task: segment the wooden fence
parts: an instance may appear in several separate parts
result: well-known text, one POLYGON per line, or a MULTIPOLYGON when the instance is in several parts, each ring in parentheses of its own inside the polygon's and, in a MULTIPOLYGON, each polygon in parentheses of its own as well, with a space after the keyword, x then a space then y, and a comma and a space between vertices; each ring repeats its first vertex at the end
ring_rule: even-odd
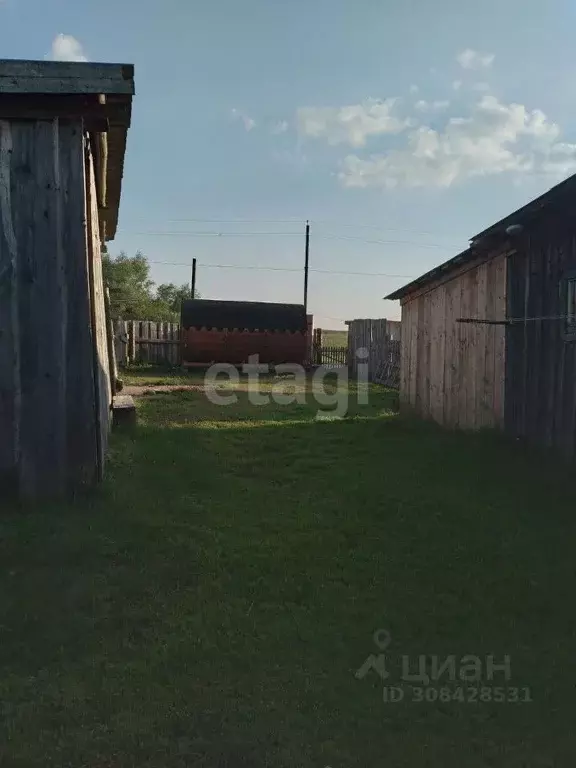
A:
POLYGON ((351 376, 359 376, 359 364, 367 365, 369 381, 386 385, 395 388, 399 388, 400 378, 400 322, 383 319, 359 319, 348 322, 348 359, 351 376))
POLYGON ((320 346, 315 346, 313 352, 313 365, 328 367, 345 367, 348 363, 348 352, 346 347, 320 346))
MULTIPOLYGON (((399 389, 400 379, 400 323, 384 319, 348 321, 348 347, 322 345, 323 329, 315 329, 310 362, 314 365, 337 368, 348 365, 351 375, 355 377, 359 374, 358 364, 367 364, 369 381, 399 389)), ((126 365, 140 362, 161 365, 179 365, 181 361, 180 346, 180 325, 176 323, 144 321, 118 321, 114 325, 114 336, 117 365, 126 365)))
POLYGON ((162 365, 179 365, 181 360, 180 351, 180 323, 144 321, 125 321, 119 320, 115 322, 114 334, 117 364, 126 365, 140 362, 162 365))

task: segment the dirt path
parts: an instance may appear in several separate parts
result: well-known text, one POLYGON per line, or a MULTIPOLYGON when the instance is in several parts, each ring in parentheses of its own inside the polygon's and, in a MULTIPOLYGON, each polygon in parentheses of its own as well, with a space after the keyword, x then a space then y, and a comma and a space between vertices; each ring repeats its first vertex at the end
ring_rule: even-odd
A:
POLYGON ((204 385, 139 385, 125 386, 122 391, 121 394, 129 395, 135 397, 160 393, 166 393, 182 391, 204 391, 205 389, 204 385))

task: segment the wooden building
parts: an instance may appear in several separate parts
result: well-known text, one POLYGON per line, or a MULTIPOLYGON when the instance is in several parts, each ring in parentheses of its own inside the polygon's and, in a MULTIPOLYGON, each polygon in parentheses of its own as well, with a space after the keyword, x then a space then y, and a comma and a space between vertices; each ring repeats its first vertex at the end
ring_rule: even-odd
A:
POLYGON ((35 498, 61 495, 102 478, 114 384, 110 362, 100 244, 113 238, 116 232, 126 141, 134 90, 133 67, 127 65, 20 61, 0 61, 0 481, 3 495, 8 489, 20 496, 35 498))
POLYGON ((450 427, 473 429, 496 426, 511 435, 554 448, 571 458, 576 454, 576 219, 571 208, 576 190, 575 175, 473 238, 469 249, 388 296, 402 303, 402 349, 401 402, 418 414, 450 427))
POLYGON ((227 301, 190 299, 182 303, 181 314, 181 357, 183 366, 208 365, 215 363, 228 363, 234 365, 246 364, 251 356, 258 355, 259 363, 274 365, 290 363, 304 366, 310 358, 310 349, 313 318, 307 315, 304 305, 261 302, 227 301))

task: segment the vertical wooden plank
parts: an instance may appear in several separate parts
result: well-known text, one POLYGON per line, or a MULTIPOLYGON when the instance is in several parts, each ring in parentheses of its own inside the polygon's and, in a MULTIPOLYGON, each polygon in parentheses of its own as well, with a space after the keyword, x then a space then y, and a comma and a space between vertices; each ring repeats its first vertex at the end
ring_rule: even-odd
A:
POLYGON ((107 341, 105 307, 101 255, 100 230, 98 212, 95 172, 92 155, 88 145, 85 152, 86 180, 86 209, 88 240, 88 255, 91 308, 91 319, 93 342, 93 362, 96 402, 97 441, 98 461, 97 470, 99 479, 103 478, 105 458, 107 447, 110 423, 112 395, 107 341))
MULTIPOLYGON (((169 343, 164 343, 163 356, 166 363, 173 366, 173 345, 169 343)), ((172 323, 166 321, 163 325, 163 338, 165 342, 170 342, 172 338, 172 323)))
MULTIPOLYGON (((565 342, 567 358, 567 371, 570 372, 564 388, 566 398, 567 396, 566 411, 566 425, 564 439, 564 454, 567 459, 574 459, 576 456, 576 342, 565 342)), ((570 239, 570 268, 576 268, 576 237, 574 234, 570 239)))
MULTIPOLYGON (((575 342, 567 341, 564 337, 565 324, 563 322, 558 329, 557 338, 563 361, 562 373, 563 377, 560 395, 556 404, 556 410, 559 415, 557 422, 556 444, 565 458, 570 459, 574 457, 574 443, 576 427, 575 419, 576 383, 575 342)), ((562 242, 557 249, 558 254, 559 278, 563 278, 567 269, 575 269, 576 265, 573 238, 564 233, 556 233, 556 237, 562 242)), ((561 302, 561 314, 565 314, 566 310, 565 299, 565 289, 563 285, 562 291, 557 290, 556 294, 561 302)), ((557 286, 561 285, 559 280, 557 286)))
MULTIPOLYGON (((456 426, 466 430, 469 426, 468 415, 468 408, 470 385, 470 369, 469 350, 470 324, 457 323, 458 331, 457 385, 458 389, 457 398, 458 405, 457 410, 456 426)), ((460 318, 471 318, 471 287, 467 273, 455 279, 460 285, 461 293, 460 318)))
POLYGON ((128 362, 128 326, 127 321, 117 320, 114 328, 116 353, 117 361, 119 366, 126 366, 128 362), (126 338, 126 342, 122 340, 126 338))
POLYGON ((20 466, 20 487, 22 495, 30 498, 64 495, 67 486, 66 447, 66 411, 64 379, 67 364, 65 345, 66 320, 64 295, 62 229, 64 222, 58 192, 60 187, 59 124, 55 121, 25 122, 14 125, 13 184, 18 190, 20 199, 15 223, 16 237, 22 249, 18 268, 21 377, 22 394, 20 432, 21 441, 20 466))
POLYGON ((409 402, 410 363, 410 346, 409 342, 410 338, 411 309, 412 303, 408 301, 403 304, 401 308, 401 357, 400 364, 401 368, 400 379, 400 402, 404 404, 409 402))
POLYGON ((520 382, 520 386, 518 391, 519 411, 519 435, 523 437, 527 437, 527 409, 528 391, 527 387, 529 367, 528 349, 530 328, 527 319, 529 317, 528 306, 530 283, 530 244, 527 245, 523 260, 521 274, 521 284, 522 306, 520 315, 524 320, 522 327, 522 351, 520 359, 520 369, 521 373, 520 382))
POLYGON ((419 331, 419 343, 418 350, 421 363, 421 367, 419 371, 419 410, 424 418, 430 418, 430 388, 431 384, 430 377, 431 345, 431 308, 433 292, 428 292, 421 298, 423 313, 423 318, 421 319, 419 331))
POLYGON ((372 381, 373 373, 371 369, 370 351, 371 345, 371 321, 368 319, 364 319, 362 322, 363 327, 362 330, 362 348, 366 356, 365 359, 368 362, 369 380, 372 381))
POLYGON ((455 297, 455 280, 445 283, 445 302, 444 311, 445 343, 443 364, 444 370, 443 411, 444 415, 443 422, 445 425, 450 427, 454 426, 453 417, 453 387, 454 365, 455 333, 454 315, 455 315, 454 301, 455 297))
POLYGON ((129 364, 134 364, 136 360, 136 345, 137 325, 136 321, 132 320, 133 321, 128 321, 128 335, 129 339, 128 344, 128 360, 129 364))
MULTIPOLYGON (((494 326, 494 363, 493 386, 493 409, 495 426, 502 429, 505 425, 505 410, 507 358, 507 326, 494 326)), ((508 315, 508 295, 509 287, 507 273, 507 258, 504 254, 495 258, 493 311, 495 319, 505 319, 508 315)))
POLYGON ((410 337, 409 343, 410 347, 410 373, 409 396, 409 403, 412 409, 417 412, 417 394, 419 367, 418 352, 418 341, 419 321, 421 302, 421 298, 417 298, 411 301, 411 314, 410 337))
MULTIPOLYGON (((160 344, 155 345, 158 349, 156 356, 156 362, 160 364, 164 365, 167 361, 165 353, 166 348, 164 344, 160 344)), ((157 325, 157 338, 159 342, 163 341, 165 338, 164 332, 165 326, 165 322, 159 322, 157 325)))
POLYGON ((431 339, 430 378, 430 416, 440 424, 444 423, 445 352, 446 346, 446 322, 445 318, 446 304, 446 285, 441 285, 432 294, 431 319, 432 334, 431 339))
MULTIPOLYGON (((561 330, 561 321, 551 321, 543 323, 543 366, 545 366, 543 386, 543 411, 542 415, 543 425, 543 441, 546 446, 551 447, 554 441, 555 403, 555 396, 557 384, 557 371, 556 360, 559 353, 559 349, 561 330)), ((549 317, 559 317, 562 312, 559 299, 559 291, 555 288, 560 286, 559 261, 556 249, 552 243, 548 243, 545 252, 545 279, 547 288, 545 292, 544 309, 545 315, 549 317)))
POLYGON ((376 346, 375 341, 377 333, 377 324, 370 319, 366 319, 366 338, 368 354, 369 370, 369 377, 371 382, 375 381, 376 369, 376 346))
POLYGON ((107 337, 107 343, 109 358, 109 363, 111 390, 112 396, 116 394, 118 377, 118 365, 116 355, 116 350, 114 340, 114 325, 111 314, 111 307, 109 290, 106 285, 104 289, 105 307, 105 314, 107 337))
POLYGON ((94 483, 98 476, 98 466, 95 387, 93 371, 93 339, 90 308, 85 158, 83 128, 81 123, 60 123, 60 185, 59 194, 66 224, 63 229, 62 247, 65 258, 67 293, 67 310, 66 344, 68 361, 66 373, 67 431, 67 456, 69 481, 72 488, 94 483))
POLYGON ((460 361, 463 329, 463 325, 456 321, 463 316, 463 289, 462 282, 458 277, 452 281, 453 300, 452 307, 453 312, 450 322, 452 330, 452 342, 451 361, 452 369, 450 403, 450 422, 453 427, 458 427, 460 418, 461 374, 460 361))
POLYGON ((8 121, 0 121, 0 490, 7 494, 17 493, 18 487, 17 469, 20 455, 20 422, 21 400, 20 373, 20 338, 18 306, 19 302, 18 287, 18 247, 13 218, 14 204, 12 190, 13 145, 12 126, 8 121))
POLYGON ((441 285, 440 287, 430 292, 429 309, 429 334, 430 344, 428 374, 429 379, 428 394, 428 414, 429 418, 436 420, 438 389, 438 324, 437 317, 439 292, 443 289, 441 285))
MULTIPOLYGON (((466 328, 466 348, 464 362, 466 373, 466 409, 465 424, 467 429, 477 429, 477 421, 476 399, 478 386, 478 360, 479 324, 468 324, 466 328)), ((471 269, 464 277, 468 295, 467 317, 478 318, 478 284, 479 268, 471 269)))
POLYGON ((348 338, 347 355, 349 370, 349 374, 351 377, 355 377, 355 371, 356 348, 355 341, 355 325, 354 321, 351 321, 348 327, 348 338))
MULTIPOLYGON (((519 394, 521 390, 521 370, 520 365, 523 347, 522 342, 522 327, 520 323, 515 322, 506 326, 506 360, 505 383, 505 405, 504 409, 505 421, 505 431, 512 437, 518 437, 520 426, 519 412, 520 408, 519 394)), ((521 316, 523 300, 522 283, 522 264, 523 254, 517 252, 509 255, 507 270, 507 308, 506 315, 512 321, 521 316)))
MULTIPOLYGON (((482 365, 483 373, 480 402, 481 416, 481 427, 495 427, 497 420, 495 410, 495 338, 496 325, 486 325, 484 331, 484 346, 483 355, 484 359, 482 365)), ((484 306, 485 319, 493 321, 504 320, 504 316, 498 316, 496 308, 497 304, 496 297, 496 273, 497 257, 486 263, 485 289, 484 306)), ((479 305, 481 300, 479 295, 479 305)))
MULTIPOLYGON (((162 351, 160 344, 151 344, 150 347, 150 359, 154 364, 158 364, 160 361, 160 355, 162 351)), ((151 331, 150 336, 151 340, 157 341, 161 341, 161 323, 157 322, 151 322, 150 325, 151 331)))
POLYGON ((140 362, 149 362, 149 345, 145 343, 149 336, 149 322, 142 321, 138 321, 136 325, 137 331, 137 360, 140 362))
MULTIPOLYGON (((86 246, 84 224, 84 189, 82 131, 79 122, 60 123, 56 120, 16 122, 11 128, 11 159, 16 170, 11 179, 12 212, 11 222, 13 241, 22 253, 12 277, 17 281, 18 302, 10 303, 11 315, 17 311, 19 346, 13 361, 17 359, 19 379, 18 470, 21 496, 36 498, 63 494, 69 486, 93 479, 95 464, 93 393, 90 387, 92 370, 86 273, 86 246)), ((2 240, 6 243, 6 214, 2 211, 2 240)), ((0 196, 5 209, 6 196, 4 190, 0 196)), ((10 255, 13 251, 9 241, 7 251, 10 255)))
POLYGON ((541 346, 542 328, 542 321, 535 318, 542 317, 543 298, 542 291, 543 265, 541 244, 538 237, 531 237, 529 250, 526 256, 526 315, 528 319, 525 325, 525 336, 526 340, 525 355, 525 372, 524 435, 532 441, 537 441, 538 435, 539 388, 542 372, 541 346))
MULTIPOLYGON (((163 355, 167 363, 172 366, 173 364, 173 359, 172 344, 165 342, 163 355)), ((164 324, 163 337, 166 342, 170 342, 172 338, 172 322, 165 322, 164 324)))
POLYGON ((437 313, 439 328, 438 355, 438 374, 437 421, 444 426, 446 417, 445 412, 445 399, 444 394, 446 385, 445 380, 445 375, 446 367, 445 363, 446 355, 447 333, 446 316, 447 286, 443 285, 438 304, 437 313))
MULTIPOLYGON (((474 398, 474 420, 476 429, 481 429, 489 424, 490 414, 487 407, 486 386, 486 353, 488 338, 487 330, 489 326, 480 323, 476 328, 474 352, 476 376, 474 398)), ((488 277, 490 261, 478 266, 477 275, 477 301, 476 316, 480 319, 492 319, 488 312, 488 277)))

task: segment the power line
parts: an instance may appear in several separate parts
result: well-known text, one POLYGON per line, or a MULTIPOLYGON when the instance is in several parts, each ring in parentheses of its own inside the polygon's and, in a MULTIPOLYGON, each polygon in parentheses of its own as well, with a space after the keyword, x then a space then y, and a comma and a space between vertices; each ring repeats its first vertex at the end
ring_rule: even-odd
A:
MULTIPOLYGON (((200 218, 188 218, 168 219, 168 223, 204 223, 239 224, 269 224, 288 223, 299 224, 304 221, 304 218, 295 218, 277 219, 237 218, 236 219, 200 218)), ((326 224, 345 228, 360 229, 368 229, 385 232, 396 232, 426 236, 438 237, 438 233, 420 230, 385 227, 373 224, 346 222, 334 219, 319 219, 311 218, 309 223, 322 225, 326 224)))
MULTIPOLYGON (((271 271, 301 273, 301 268, 278 267, 254 265, 209 264, 199 262, 198 265, 205 268, 211 268, 241 270, 271 271)), ((415 275, 400 275, 376 272, 362 272, 333 270, 313 269, 309 271, 324 274, 349 275, 354 276, 383 277, 405 279, 414 279, 415 275)), ((167 261, 147 260, 151 264, 159 264, 175 266, 184 266, 190 269, 190 264, 186 262, 173 262, 167 261)))
MULTIPOLYGON (((220 238, 233 237, 246 237, 261 236, 278 237, 282 236, 295 237, 302 237, 302 232, 263 232, 259 231, 247 232, 172 232, 168 231, 160 232, 146 232, 142 231, 136 232, 131 232, 124 230, 123 233, 142 236, 157 237, 216 237, 220 238)), ((314 237, 325 240, 336 240, 361 242, 369 244, 388 245, 410 245, 414 247, 440 249, 449 249, 448 245, 437 243, 422 243, 417 241, 405 240, 386 240, 382 239, 374 240, 352 236, 340 235, 333 233, 327 233, 325 234, 315 234, 314 237)))
POLYGON ((197 237, 223 237, 266 236, 301 236, 302 232, 264 232, 260 231, 244 232, 216 232, 212 231, 202 232, 179 232, 165 231, 155 232, 135 231, 131 232, 126 230, 122 230, 124 234, 129 234, 145 236, 174 236, 197 237))

